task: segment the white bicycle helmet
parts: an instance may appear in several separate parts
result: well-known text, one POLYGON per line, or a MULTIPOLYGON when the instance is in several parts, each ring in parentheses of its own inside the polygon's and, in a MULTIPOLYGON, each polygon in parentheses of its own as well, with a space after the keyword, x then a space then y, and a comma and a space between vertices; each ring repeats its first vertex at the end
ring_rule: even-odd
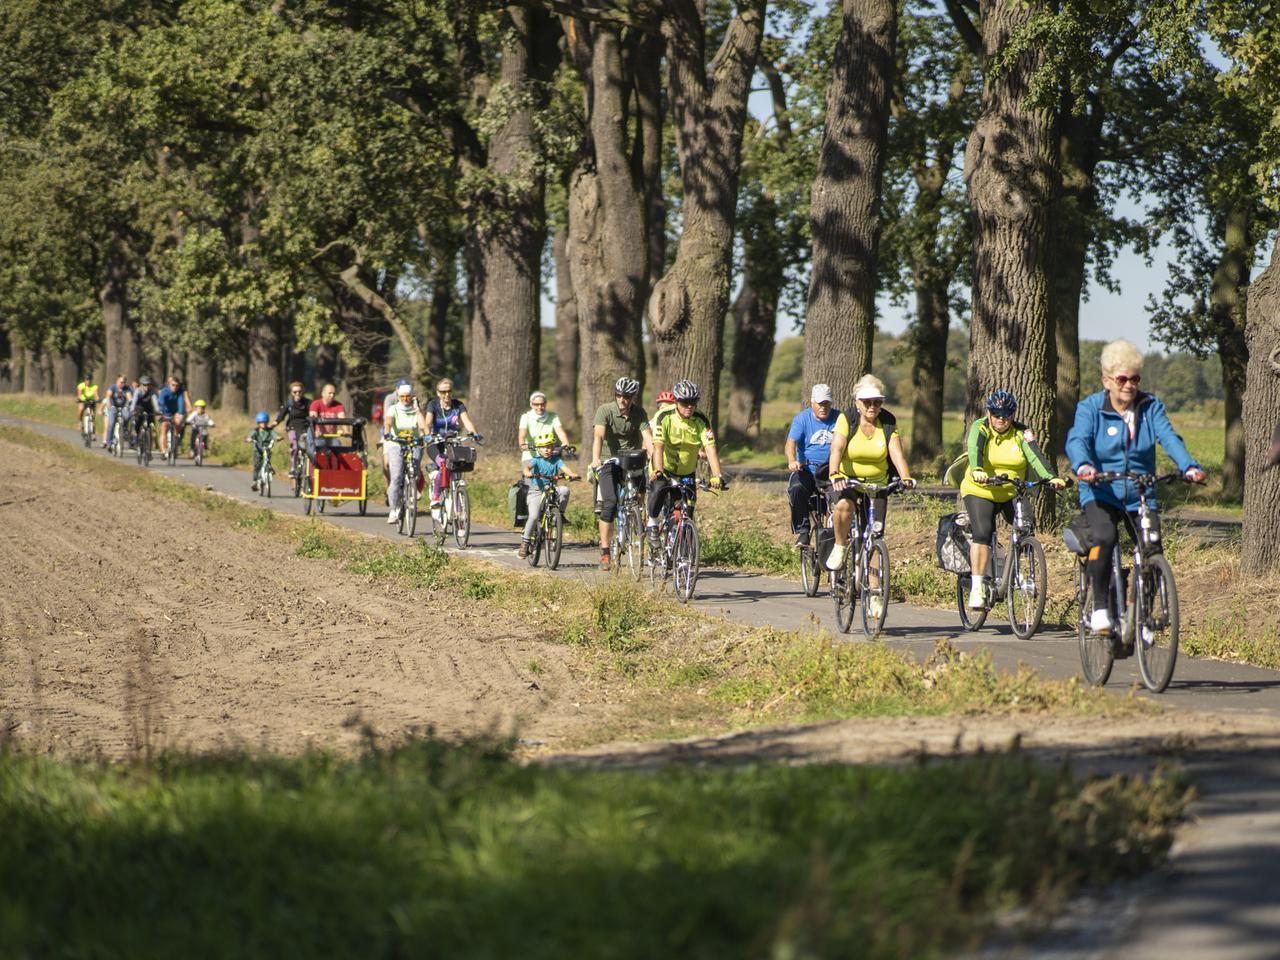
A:
POLYGON ((697 402, 700 398, 700 392, 697 384, 689 380, 681 380, 675 384, 672 391, 677 401, 686 403, 693 402, 697 402))
POLYGON ((622 396, 634 396, 638 394, 640 390, 640 385, 638 381, 632 378, 623 376, 615 382, 615 394, 622 396))

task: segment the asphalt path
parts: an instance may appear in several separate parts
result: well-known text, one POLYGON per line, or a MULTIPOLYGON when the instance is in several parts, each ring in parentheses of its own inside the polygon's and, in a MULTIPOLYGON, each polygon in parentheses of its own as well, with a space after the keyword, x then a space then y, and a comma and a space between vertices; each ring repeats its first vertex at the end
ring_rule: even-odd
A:
MULTIPOLYGON (((1014 948, 1017 956, 1065 958, 1280 958, 1280 757, 1273 752, 1246 750, 1192 753, 1188 766, 1202 794, 1192 810, 1197 822, 1182 836, 1166 870, 1141 884, 1110 889, 1068 915, 1043 941, 1014 948)), ((998 668, 1011 669, 1025 663, 1047 678, 1066 678, 1080 673, 1075 636, 1050 631, 1020 642, 1003 623, 971 635, 960 631, 957 611, 892 604, 880 642, 916 657, 926 657, 939 639, 949 639, 961 650, 989 649, 998 668)), ((699 578, 694 605, 706 612, 753 625, 836 633, 830 597, 804 598, 796 581, 731 571, 707 570, 699 578)), ((1172 685, 1158 699, 1161 705, 1220 714, 1238 712, 1280 718, 1280 672, 1181 655, 1172 685)), ((281 487, 269 501, 251 492, 248 472, 217 466, 194 467, 187 459, 172 467, 153 461, 150 470, 253 504, 300 516, 304 505, 281 487)), ((467 554, 513 568, 527 567, 515 554, 519 532, 476 525, 467 554)), ((395 540, 404 541, 372 502, 367 517, 359 517, 353 504, 327 510, 321 518, 342 527, 395 540)), ((587 544, 567 544, 558 575, 590 582, 604 577, 596 568, 597 547, 587 544)), ((1134 660, 1118 662, 1107 690, 1128 696, 1139 678, 1134 660)), ((77 445, 78 432, 0 416, 0 423, 22 427, 77 445)), ((848 635, 851 642, 866 642, 859 632, 848 635)), ((451 539, 444 549, 457 550, 451 539)))

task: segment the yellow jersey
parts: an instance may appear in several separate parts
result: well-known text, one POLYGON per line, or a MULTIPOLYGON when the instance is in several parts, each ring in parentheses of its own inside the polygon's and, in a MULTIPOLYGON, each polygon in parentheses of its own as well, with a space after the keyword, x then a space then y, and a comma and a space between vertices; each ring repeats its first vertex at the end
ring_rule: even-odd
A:
POLYGON ((689 476, 696 472, 698 453, 701 447, 715 447, 715 439, 708 420, 702 413, 695 411, 690 418, 682 417, 676 409, 660 413, 655 419, 653 433, 654 443, 663 443, 663 467, 667 472, 680 476, 689 476))
POLYGON ((98 386, 87 380, 80 382, 77 386, 77 398, 79 402, 96 401, 99 399, 98 392, 98 386))
POLYGON ((857 425, 851 430, 846 414, 842 412, 837 420, 833 433, 846 438, 847 442, 839 466, 839 474, 875 485, 887 484, 889 477, 888 440, 899 435, 895 427, 888 430, 878 423, 871 436, 867 437, 857 425))

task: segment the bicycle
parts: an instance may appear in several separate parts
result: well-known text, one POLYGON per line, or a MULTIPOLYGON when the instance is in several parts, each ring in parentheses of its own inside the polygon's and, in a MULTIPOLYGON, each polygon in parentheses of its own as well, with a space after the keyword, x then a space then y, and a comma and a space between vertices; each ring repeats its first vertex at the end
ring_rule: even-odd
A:
POLYGON ((622 488, 616 491, 618 505, 615 520, 613 537, 610 543, 610 569, 616 573, 620 571, 622 558, 625 553, 630 577, 638 582, 644 574, 646 546, 644 496, 640 481, 645 467, 646 455, 643 451, 624 451, 617 456, 601 462, 600 469, 604 470, 616 465, 622 468, 624 475, 622 488))
POLYGON ((883 521, 875 515, 875 500, 877 496, 897 493, 905 488, 899 478, 885 485, 868 484, 849 478, 846 489, 852 488, 861 495, 850 531, 844 561, 839 568, 830 572, 831 594, 835 607, 837 625, 842 632, 848 633, 852 627, 854 607, 860 598, 864 634, 870 637, 878 636, 886 620, 889 597, 889 554, 883 535, 883 521), (873 571, 878 582, 874 588, 871 583, 873 571), (878 610, 871 611, 874 600, 878 600, 878 610))
MULTIPOLYGON (((816 596, 820 588, 823 566, 817 543, 819 531, 829 526, 830 507, 827 492, 830 488, 830 482, 815 479, 816 492, 809 496, 809 520, 810 542, 800 547, 800 568, 802 589, 808 597, 816 596)), ((801 470, 806 469, 806 465, 801 462, 801 470)))
POLYGON ((650 551, 650 573, 651 585, 659 590, 665 587, 666 580, 671 578, 676 599, 686 604, 692 597, 699 573, 699 538, 693 515, 695 505, 696 489, 711 489, 710 483, 691 477, 677 478, 668 476, 674 495, 666 500, 659 523, 658 548, 650 551))
MULTIPOLYGON (((539 514, 535 522, 534 532, 527 559, 531 566, 538 566, 541 554, 545 551, 547 569, 554 570, 558 568, 563 544, 564 513, 556 487, 556 482, 552 481, 543 489, 539 505, 539 514)), ((574 478, 564 478, 572 483, 574 478)))
POLYGON ((423 437, 408 433, 384 437, 385 441, 397 444, 400 448, 400 455, 405 459, 401 479, 401 507, 398 528, 398 532, 411 538, 415 535, 418 494, 418 481, 419 467, 418 458, 413 457, 413 448, 423 446, 423 437))
POLYGON ((468 547, 471 531, 469 498, 465 480, 460 474, 474 470, 477 448, 463 445, 463 441, 472 440, 479 445, 484 439, 478 434, 436 434, 425 438, 425 443, 442 445, 444 454, 440 468, 442 497, 438 508, 433 508, 431 512, 434 538, 437 546, 441 546, 451 532, 459 549, 468 547))
POLYGON ((136 429, 137 459, 139 464, 149 467, 152 458, 153 426, 151 419, 143 416, 136 429))
POLYGON ((128 424, 127 411, 122 407, 117 407, 108 441, 109 452, 118 458, 122 458, 128 445, 128 424))
POLYGON ((295 438, 292 449, 289 475, 293 481, 293 498, 299 498, 303 492, 307 469, 307 460, 303 436, 298 436, 295 431, 295 438))
POLYGON ((962 624, 966 631, 976 631, 982 627, 990 611, 1001 601, 1006 601, 1008 619, 1015 636, 1024 640, 1035 634, 1041 625, 1047 598, 1047 569, 1044 551, 1034 534, 1034 513, 1026 496, 1027 492, 1043 485, 1048 481, 1028 482, 1016 477, 994 476, 983 482, 988 486, 1012 486, 1017 491, 1013 501, 1014 517, 1007 556, 1002 552, 994 525, 990 543, 991 550, 985 572, 981 575, 985 581, 984 606, 978 611, 967 606, 973 576, 972 572, 957 575, 956 597, 962 624))
POLYGON ((92 447, 95 436, 96 412, 96 401, 83 401, 84 407, 82 412, 80 424, 83 443, 86 448, 92 447))
POLYGON ((1124 569, 1120 542, 1114 547, 1111 564, 1110 604, 1113 628, 1110 638, 1092 632, 1089 619, 1094 606, 1090 579, 1086 571, 1086 557, 1073 547, 1078 556, 1077 633, 1084 678, 1096 687, 1107 683, 1116 658, 1126 658, 1136 652, 1143 685, 1153 693, 1163 692, 1170 682, 1177 659, 1179 639, 1179 608, 1175 576, 1162 548, 1158 510, 1149 502, 1152 493, 1160 483, 1184 477, 1178 472, 1158 475, 1100 471, 1084 482, 1095 483, 1120 480, 1134 483, 1140 497, 1136 523, 1131 513, 1125 512, 1125 526, 1133 543, 1132 568, 1124 569))
POLYGON ((204 458, 208 445, 208 441, 207 428, 198 426, 193 428, 192 441, 192 453, 194 465, 198 467, 202 466, 204 458))
POLYGON ((168 466, 176 466, 181 438, 180 429, 174 425, 172 416, 161 417, 168 426, 166 433, 166 441, 164 453, 168 466))
POLYGON ((260 462, 255 477, 257 484, 257 491, 260 496, 271 498, 271 487, 274 470, 271 460, 272 449, 275 443, 275 439, 269 439, 260 445, 254 444, 260 455, 260 462))

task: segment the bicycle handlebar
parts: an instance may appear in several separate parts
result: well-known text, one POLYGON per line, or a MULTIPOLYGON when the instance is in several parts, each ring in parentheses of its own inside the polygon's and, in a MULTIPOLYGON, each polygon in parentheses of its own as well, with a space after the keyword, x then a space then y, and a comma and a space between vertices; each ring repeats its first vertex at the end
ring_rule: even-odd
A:
POLYGON ((1079 477, 1079 482, 1091 485, 1104 482, 1121 481, 1131 482, 1140 488, 1151 488, 1160 483, 1178 479, 1187 480, 1180 471, 1176 471, 1160 475, 1150 474, 1140 474, 1116 471, 1095 472, 1090 478, 1079 477))
POLYGON ((906 488, 901 478, 896 478, 885 485, 869 484, 855 478, 835 478, 844 480, 846 489, 850 488, 873 497, 883 494, 887 495, 901 492, 906 488))
POLYGON ((1007 485, 1015 487, 1021 493, 1049 484, 1053 479, 1062 479, 1065 486, 1070 486, 1074 481, 1070 478, 1054 478, 1026 481, 1016 477, 996 476, 991 476, 980 483, 986 486, 1000 486, 1007 485))

